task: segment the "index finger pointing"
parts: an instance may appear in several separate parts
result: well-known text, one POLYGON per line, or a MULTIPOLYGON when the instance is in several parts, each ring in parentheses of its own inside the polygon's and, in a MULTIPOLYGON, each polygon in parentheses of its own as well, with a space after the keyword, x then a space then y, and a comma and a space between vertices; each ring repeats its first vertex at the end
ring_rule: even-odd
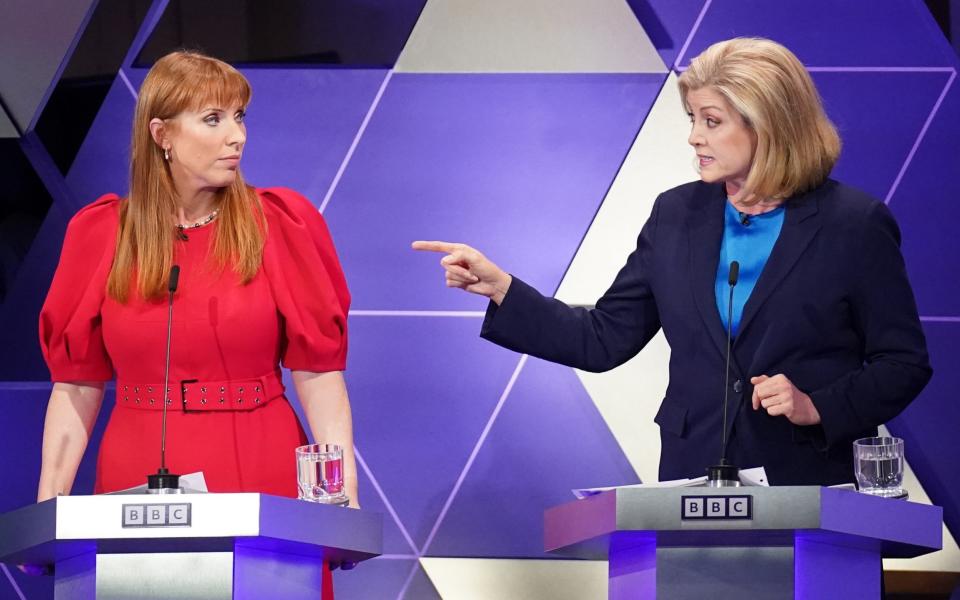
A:
POLYGON ((457 248, 457 244, 443 241, 414 241, 411 245, 412 249, 420 251, 427 251, 453 253, 457 248))

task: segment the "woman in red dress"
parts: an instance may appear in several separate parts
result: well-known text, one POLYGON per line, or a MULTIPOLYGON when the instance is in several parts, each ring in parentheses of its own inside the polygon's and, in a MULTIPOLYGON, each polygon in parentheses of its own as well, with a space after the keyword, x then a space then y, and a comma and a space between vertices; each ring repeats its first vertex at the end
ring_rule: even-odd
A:
POLYGON ((244 112, 251 95, 249 83, 237 70, 218 60, 191 52, 175 52, 160 59, 149 72, 139 94, 133 126, 130 193, 127 199, 108 194, 78 212, 68 227, 60 262, 40 317, 41 344, 54 384, 46 415, 38 501, 69 492, 103 399, 104 382, 116 378, 116 402, 99 448, 95 492, 108 492, 142 484, 158 467, 167 316, 167 282, 172 265, 180 265, 180 283, 175 295, 165 461, 172 473, 203 472, 210 492, 258 492, 297 497, 294 447, 306 443, 305 433, 284 394, 279 363, 292 370, 294 384, 315 439, 344 447, 344 483, 352 505, 358 505, 350 407, 342 373, 346 360, 349 294, 328 230, 319 212, 305 199, 287 188, 255 189, 245 184, 238 167, 246 139, 244 112))

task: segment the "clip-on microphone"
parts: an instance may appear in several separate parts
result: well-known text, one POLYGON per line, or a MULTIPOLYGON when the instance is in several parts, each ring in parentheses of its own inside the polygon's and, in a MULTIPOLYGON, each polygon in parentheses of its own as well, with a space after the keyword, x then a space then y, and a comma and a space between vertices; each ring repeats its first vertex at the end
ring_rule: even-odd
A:
POLYGON ((736 487, 740 486, 738 467, 729 463, 726 458, 727 444, 727 414, 732 331, 733 301, 734 288, 737 283, 739 274, 739 264, 736 260, 730 263, 728 280, 729 286, 726 358, 726 368, 724 388, 723 415, 723 423, 720 462, 716 465, 707 468, 707 487, 736 487))

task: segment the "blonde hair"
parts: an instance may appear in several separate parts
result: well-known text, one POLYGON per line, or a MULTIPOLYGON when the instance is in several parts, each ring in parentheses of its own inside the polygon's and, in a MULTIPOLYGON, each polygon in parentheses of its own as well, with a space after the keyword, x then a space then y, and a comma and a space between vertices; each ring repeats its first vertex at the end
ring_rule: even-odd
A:
MULTIPOLYGON (((107 284, 108 294, 119 302, 126 302, 135 276, 137 290, 145 299, 157 299, 165 293, 172 263, 175 231, 176 193, 169 165, 150 131, 150 121, 155 118, 168 120, 187 110, 197 110, 206 103, 222 106, 235 103, 245 107, 251 98, 251 88, 246 78, 231 66, 217 59, 192 51, 175 51, 159 59, 149 71, 138 95, 133 125, 130 170, 130 191, 128 199, 121 204, 115 256, 107 284)), ((218 223, 213 244, 213 256, 218 267, 223 268, 230 264, 243 283, 249 282, 260 268, 265 237, 265 224, 259 199, 254 189, 246 184, 238 170, 234 182, 218 191, 218 223)))
POLYGON ((710 87, 720 93, 741 116, 756 135, 757 141, 751 168, 744 186, 746 203, 754 203, 766 198, 783 199, 805 192, 822 184, 829 175, 840 153, 841 143, 838 133, 824 111, 821 99, 806 69, 793 53, 778 43, 762 38, 735 38, 713 44, 690 62, 690 67, 680 76, 678 82, 682 99, 688 111, 686 96, 690 91, 710 87))

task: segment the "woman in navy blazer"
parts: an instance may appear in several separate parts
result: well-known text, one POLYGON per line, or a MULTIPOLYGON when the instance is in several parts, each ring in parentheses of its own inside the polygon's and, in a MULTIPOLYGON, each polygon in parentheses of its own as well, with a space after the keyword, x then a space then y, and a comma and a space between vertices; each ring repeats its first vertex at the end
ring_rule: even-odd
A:
POLYGON ((594 309, 573 308, 542 295, 468 246, 443 242, 414 242, 414 249, 441 251, 448 285, 491 298, 481 336, 505 347, 584 370, 605 372, 631 359, 662 328, 671 348, 669 386, 656 418, 661 430, 660 480, 699 476, 719 459, 724 422, 720 394, 725 382, 728 270, 732 259, 742 264, 731 326, 734 336, 729 370, 728 457, 734 465, 765 467, 771 484, 835 484, 853 481, 852 440, 877 434, 877 426, 896 416, 922 390, 931 375, 923 332, 899 247, 900 231, 885 204, 828 178, 841 146, 807 71, 789 50, 769 40, 740 38, 715 44, 698 56, 680 78, 680 92, 692 123, 689 141, 697 154, 702 179, 660 194, 638 239, 637 247, 594 309))

